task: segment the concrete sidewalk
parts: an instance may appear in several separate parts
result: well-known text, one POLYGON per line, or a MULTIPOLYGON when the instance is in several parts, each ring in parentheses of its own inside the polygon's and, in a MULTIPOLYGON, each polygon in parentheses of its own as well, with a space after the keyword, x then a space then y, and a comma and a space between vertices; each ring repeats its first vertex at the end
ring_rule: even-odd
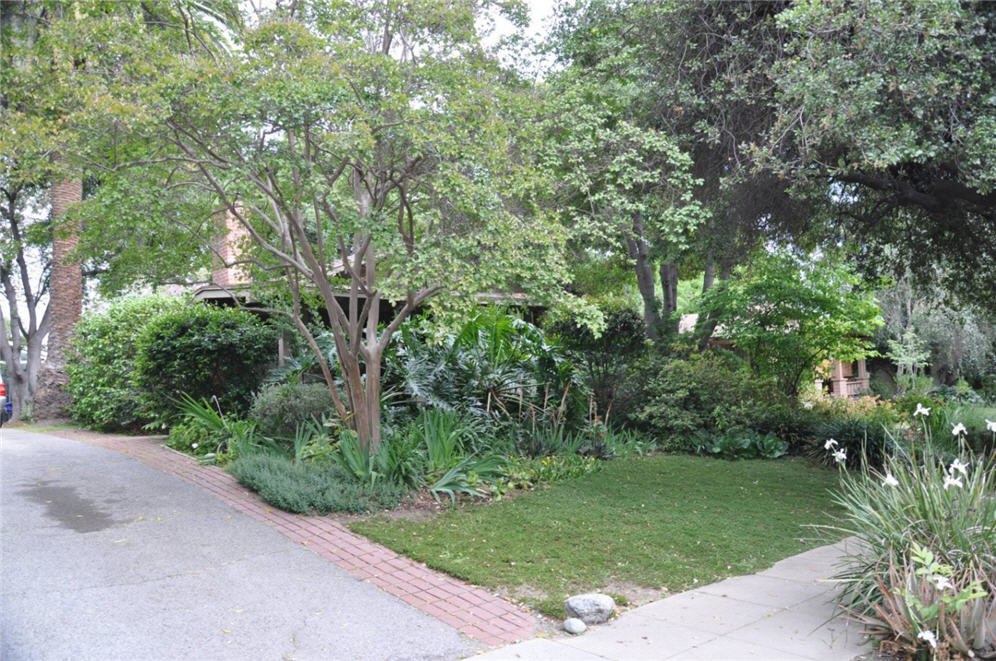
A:
POLYGON ((628 611, 609 623, 593 627, 576 638, 563 633, 549 639, 534 639, 474 657, 475 661, 541 660, 546 661, 639 661, 643 660, 708 661, 738 661, 750 659, 769 661, 848 661, 873 650, 860 636, 860 627, 834 615, 835 586, 821 580, 835 573, 835 565, 844 551, 843 543, 819 548, 788 558, 759 574, 734 578, 675 595, 628 611))

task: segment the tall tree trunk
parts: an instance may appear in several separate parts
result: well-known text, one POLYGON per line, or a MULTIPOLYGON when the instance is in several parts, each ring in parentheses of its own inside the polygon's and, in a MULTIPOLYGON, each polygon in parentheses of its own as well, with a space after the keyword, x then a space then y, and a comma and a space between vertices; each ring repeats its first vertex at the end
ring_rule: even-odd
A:
POLYGON ((678 304, 677 288, 678 284, 678 271, 677 264, 672 261, 664 261, 660 267, 660 275, 663 295, 661 328, 665 332, 672 335, 677 334, 679 327, 679 320, 676 315, 678 304))
POLYGON ((82 274, 81 267, 74 254, 78 245, 80 228, 76 225, 65 221, 64 216, 68 206, 82 200, 82 182, 78 179, 59 179, 51 186, 53 233, 53 258, 51 267, 49 304, 51 308, 52 326, 48 338, 46 359, 38 377, 38 387, 35 393, 33 415, 39 419, 46 419, 67 417, 70 401, 69 395, 65 388, 68 378, 65 370, 66 356, 75 326, 81 314, 83 295, 82 274))
MULTIPOLYGON (((718 323, 718 313, 707 315, 700 315, 697 321, 695 332, 698 337, 699 350, 704 350, 708 345, 718 323)), ((722 281, 729 279, 734 265, 732 260, 726 260, 721 263, 719 275, 719 280, 722 281)))
POLYGON ((655 276, 652 262, 649 256, 649 246, 646 240, 643 221, 641 214, 635 214, 633 221, 633 231, 626 239, 629 256, 634 260, 638 287, 644 306, 643 314, 646 334, 649 339, 653 340, 657 338, 661 320, 655 289, 655 276))

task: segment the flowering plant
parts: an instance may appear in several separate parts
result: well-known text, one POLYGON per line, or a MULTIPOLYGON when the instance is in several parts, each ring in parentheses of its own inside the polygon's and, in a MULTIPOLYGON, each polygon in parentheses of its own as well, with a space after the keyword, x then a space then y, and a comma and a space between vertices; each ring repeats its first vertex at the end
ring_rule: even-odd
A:
MULTIPOLYGON (((940 659, 996 653, 996 520, 996 462, 974 454, 962 445, 961 455, 953 457, 936 449, 928 437, 914 452, 897 451, 886 457, 881 471, 863 467, 850 472, 842 462, 841 488, 831 497, 844 510, 836 524, 827 527, 836 534, 856 537, 855 553, 845 559, 845 570, 836 577, 841 586, 840 604, 853 617, 863 623, 870 634, 882 640, 884 648, 904 655, 921 654, 940 659)), ((825 444, 828 454, 841 451, 829 439, 825 444)))

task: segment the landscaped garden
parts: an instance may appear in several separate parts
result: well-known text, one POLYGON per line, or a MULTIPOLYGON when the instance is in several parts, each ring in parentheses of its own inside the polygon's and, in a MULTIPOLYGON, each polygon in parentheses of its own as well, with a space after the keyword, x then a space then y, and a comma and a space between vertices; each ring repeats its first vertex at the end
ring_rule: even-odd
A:
POLYGON ((559 3, 541 49, 525 35, 528 3, 415 0, 265 2, 93 2, 5 3, 0 29, 0 285, 0 357, 14 421, 65 419, 96 429, 167 435, 169 447, 225 469, 273 506, 307 515, 345 516, 356 530, 438 568, 497 589, 549 613, 570 590, 601 589, 635 600, 754 570, 815 544, 854 535, 865 543, 843 572, 842 608, 867 625, 887 652, 941 659, 996 655, 996 493, 996 296, 995 32, 991 4, 950 1, 662 2, 583 0, 559 3))

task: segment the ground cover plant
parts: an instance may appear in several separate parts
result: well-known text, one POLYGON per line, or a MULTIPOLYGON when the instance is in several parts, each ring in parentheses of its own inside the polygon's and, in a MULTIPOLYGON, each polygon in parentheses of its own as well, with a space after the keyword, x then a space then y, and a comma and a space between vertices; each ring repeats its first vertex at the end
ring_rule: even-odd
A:
POLYGON ((429 521, 401 521, 375 518, 353 524, 353 529, 395 550, 461 578, 494 589, 501 589, 548 614, 560 616, 564 597, 579 590, 602 589, 624 595, 629 585, 676 591, 765 568, 780 559, 827 541, 801 527, 805 524, 829 520, 824 512, 836 511, 827 498, 827 489, 837 483, 835 473, 800 460, 728 462, 693 456, 663 455, 605 461, 601 470, 517 496, 508 502, 464 507, 429 521))
POLYGON ((390 482, 361 483, 335 464, 316 462, 293 462, 285 457, 263 453, 238 458, 228 466, 228 470, 243 485, 259 493, 264 500, 287 511, 305 514, 325 514, 333 512, 360 513, 397 507, 406 490, 390 482))

